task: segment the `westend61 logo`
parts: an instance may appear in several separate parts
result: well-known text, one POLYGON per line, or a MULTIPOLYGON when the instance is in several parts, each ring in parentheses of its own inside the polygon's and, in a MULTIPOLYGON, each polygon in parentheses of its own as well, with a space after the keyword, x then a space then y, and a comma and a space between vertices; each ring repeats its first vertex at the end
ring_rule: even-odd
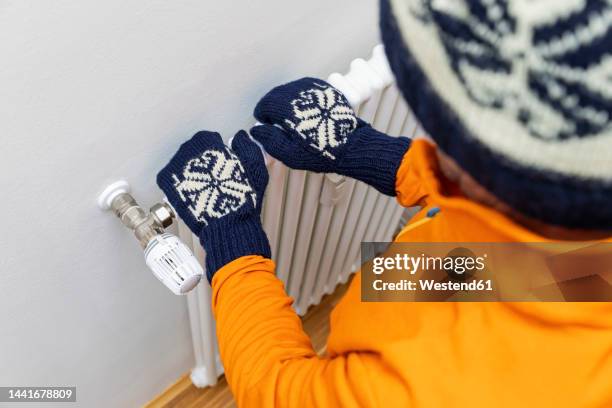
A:
POLYGON ((612 302, 612 242, 585 243, 581 242, 475 242, 392 242, 363 242, 361 248, 361 300, 365 302, 496 302, 501 301, 514 302, 533 301, 612 302))
POLYGON ((482 277, 475 277, 476 273, 487 270, 487 254, 477 255, 470 249, 463 247, 457 247, 449 250, 440 255, 430 253, 409 251, 373 257, 371 265, 371 280, 370 289, 376 292, 407 292, 434 293, 464 291, 468 292, 493 291, 493 282, 489 279, 482 279, 482 277))
POLYGON ((486 267, 485 261, 487 257, 486 253, 481 256, 477 256, 469 249, 462 247, 451 249, 445 256, 431 256, 423 253, 417 256, 406 254, 396 254, 392 257, 386 257, 382 256, 373 258, 372 272, 377 275, 380 275, 386 271, 390 270, 407 272, 414 276, 418 271, 426 272, 429 271, 445 271, 451 279, 462 281, 472 277, 476 271, 483 271, 486 267))

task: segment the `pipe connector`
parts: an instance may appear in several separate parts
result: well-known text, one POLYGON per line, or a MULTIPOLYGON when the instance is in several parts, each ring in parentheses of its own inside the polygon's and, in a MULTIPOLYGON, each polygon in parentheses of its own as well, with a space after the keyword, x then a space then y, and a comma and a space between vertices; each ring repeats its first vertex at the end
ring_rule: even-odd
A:
POLYGON ((158 203, 153 206, 148 213, 143 209, 129 193, 125 192, 115 196, 111 203, 110 208, 126 227, 132 230, 143 249, 147 246, 151 239, 157 235, 164 233, 165 228, 171 225, 173 221, 174 213, 166 203, 158 203))
POLYGON ((189 248, 174 235, 165 233, 165 228, 169 227, 176 216, 171 206, 165 202, 158 203, 152 206, 148 212, 139 205, 129 192, 129 186, 127 182, 121 180, 108 186, 98 198, 98 206, 105 210, 111 210, 119 218, 123 225, 132 230, 144 251, 145 261, 155 276, 174 293, 178 295, 187 293, 197 285, 203 275, 203 269, 189 248))

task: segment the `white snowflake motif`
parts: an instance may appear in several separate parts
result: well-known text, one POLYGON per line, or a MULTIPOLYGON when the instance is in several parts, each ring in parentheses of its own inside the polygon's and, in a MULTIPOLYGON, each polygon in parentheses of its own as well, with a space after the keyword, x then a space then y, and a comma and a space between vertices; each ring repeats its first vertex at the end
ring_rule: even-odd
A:
POLYGON ((253 190, 246 176, 243 166, 236 156, 231 151, 207 150, 201 156, 190 160, 185 166, 181 175, 173 175, 175 182, 174 186, 180 197, 187 205, 196 220, 207 224, 211 218, 220 218, 239 209, 249 199, 256 204, 256 194, 253 190))
POLYGON ((291 102, 295 121, 287 120, 288 125, 293 129, 313 147, 332 160, 336 159, 333 150, 345 144, 349 133, 353 131, 357 125, 356 116, 343 95, 332 87, 322 84, 314 84, 317 87, 300 92, 299 97, 291 102))
POLYGON ((522 125, 534 137, 548 141, 561 141, 578 138, 594 137, 610 129, 610 107, 612 103, 612 55, 610 46, 596 46, 610 38, 612 27, 612 8, 604 1, 580 2, 550 2, 554 7, 547 8, 547 2, 541 2, 538 7, 528 2, 508 2, 501 0, 442 1, 416 0, 410 4, 410 12, 425 24, 435 26, 439 39, 431 38, 433 46, 440 41, 459 80, 471 99, 479 105, 495 110, 522 125))

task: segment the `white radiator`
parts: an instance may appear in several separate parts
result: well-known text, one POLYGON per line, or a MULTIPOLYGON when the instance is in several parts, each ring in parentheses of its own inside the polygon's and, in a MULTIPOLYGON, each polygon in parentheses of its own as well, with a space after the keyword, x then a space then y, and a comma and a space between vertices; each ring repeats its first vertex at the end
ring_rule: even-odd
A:
MULTIPOLYGON (((267 162, 270 177, 262 213, 264 228, 269 238, 279 278, 284 282, 287 292, 294 300, 294 309, 302 316, 311 305, 318 304, 323 296, 332 292, 339 283, 346 282, 350 274, 357 270, 360 257, 359 249, 361 241, 390 241, 400 222, 404 209, 395 203, 395 198, 385 196, 363 183, 333 174, 325 175, 290 169, 268 155, 267 162)), ((419 124, 398 92, 382 46, 375 46, 370 60, 356 59, 351 63, 349 72, 344 75, 336 73, 329 76, 328 82, 343 92, 359 116, 379 130, 391 135, 413 136, 419 124)), ((191 374, 192 382, 199 387, 214 385, 223 371, 219 357, 214 321, 211 311, 211 290, 208 284, 202 283, 187 296, 196 365, 191 374)), ((197 239, 183 223, 179 223, 179 235, 184 242, 192 246, 195 254, 202 264, 205 255, 197 239)))

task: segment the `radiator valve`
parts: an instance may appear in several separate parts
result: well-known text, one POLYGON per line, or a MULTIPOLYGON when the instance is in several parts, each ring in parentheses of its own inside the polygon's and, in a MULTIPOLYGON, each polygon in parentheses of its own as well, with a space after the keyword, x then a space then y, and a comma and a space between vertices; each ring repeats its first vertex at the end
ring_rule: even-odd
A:
POLYGON ((158 279, 175 294, 180 295, 187 293, 197 285, 203 274, 203 269, 189 248, 174 235, 168 233, 164 230, 171 225, 175 216, 174 211, 168 203, 158 203, 152 206, 148 212, 139 205, 129 192, 129 185, 126 181, 122 180, 109 185, 98 198, 98 206, 105 210, 112 210, 125 226, 132 230, 144 251, 145 261, 147 265, 158 279))

